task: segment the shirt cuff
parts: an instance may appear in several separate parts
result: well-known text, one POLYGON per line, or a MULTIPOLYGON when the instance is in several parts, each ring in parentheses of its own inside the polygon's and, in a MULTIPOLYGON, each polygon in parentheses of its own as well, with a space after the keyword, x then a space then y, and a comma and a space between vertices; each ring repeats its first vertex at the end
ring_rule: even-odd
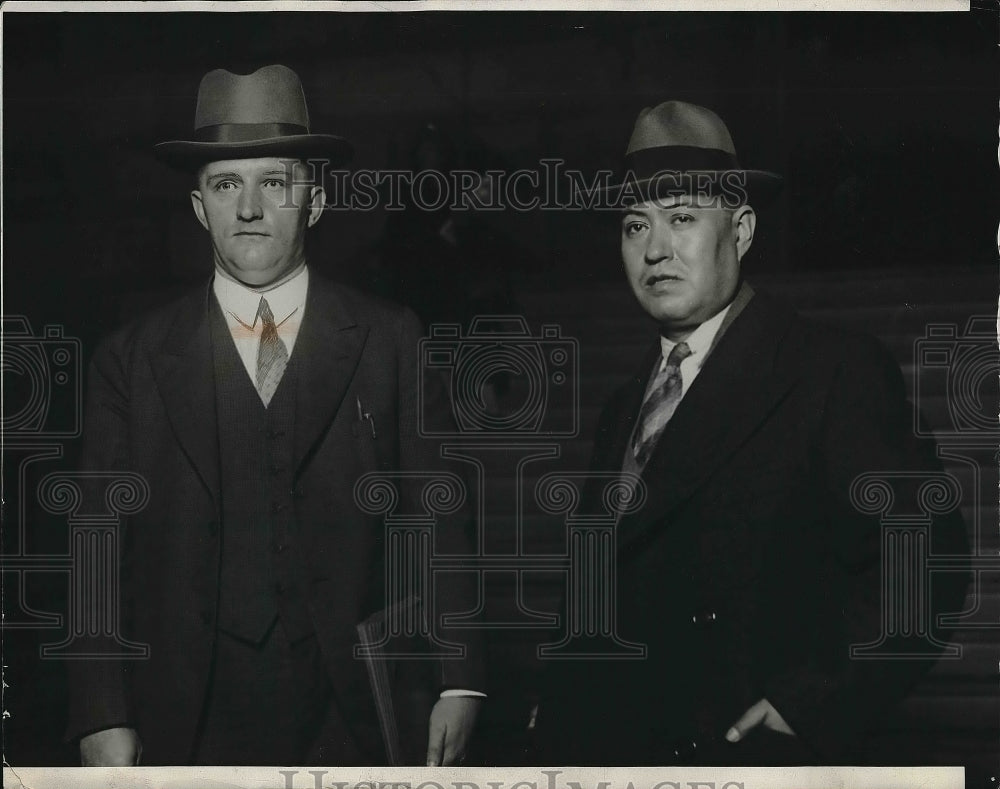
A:
POLYGON ((450 689, 440 692, 440 698, 464 697, 487 698, 486 694, 478 691, 461 689, 450 689))

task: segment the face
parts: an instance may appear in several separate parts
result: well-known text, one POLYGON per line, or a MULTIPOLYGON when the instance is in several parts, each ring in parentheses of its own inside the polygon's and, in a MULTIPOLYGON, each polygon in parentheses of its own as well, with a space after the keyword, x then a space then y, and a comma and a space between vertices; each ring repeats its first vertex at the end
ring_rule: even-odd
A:
POLYGON ((700 200, 697 206, 691 198, 674 197, 661 201, 647 202, 625 210, 622 219, 621 249, 627 279, 643 309, 659 322, 664 335, 675 341, 683 340, 699 325, 716 314, 733 299, 739 283, 740 261, 752 242, 755 220, 753 209, 746 205, 733 210, 700 200))
POLYGON ((260 158, 211 162, 203 167, 198 176, 198 188, 191 193, 193 208, 198 219, 211 235, 216 267, 225 274, 251 287, 265 287, 280 283, 304 264, 304 240, 306 228, 316 223, 320 217, 325 196, 322 187, 313 185, 307 168, 303 163, 275 158, 260 158))

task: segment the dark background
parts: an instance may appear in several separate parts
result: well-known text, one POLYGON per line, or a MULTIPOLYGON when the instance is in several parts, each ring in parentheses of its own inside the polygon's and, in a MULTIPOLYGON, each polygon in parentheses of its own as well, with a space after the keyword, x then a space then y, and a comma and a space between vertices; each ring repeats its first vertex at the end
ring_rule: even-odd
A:
MULTIPOLYGON (((98 338, 128 315, 211 273, 209 242, 189 209, 190 178, 153 160, 151 145, 190 132, 198 80, 216 66, 244 72, 278 61, 302 76, 315 130, 340 133, 354 142, 360 168, 406 167, 419 130, 432 121, 447 142, 454 165, 535 169, 541 157, 559 157, 584 172, 618 167, 637 111, 670 98, 703 103, 727 120, 743 165, 784 173, 785 190, 775 202, 760 207, 758 235, 745 267, 804 306, 896 339, 902 359, 927 321, 944 316, 962 323, 972 309, 996 313, 998 68, 996 12, 983 10, 958 14, 493 13, 355 14, 311 13, 5 14, 3 18, 3 257, 5 315, 26 315, 35 330, 52 323, 82 341, 83 362, 98 338)), ((639 318, 622 281, 614 219, 581 212, 537 213, 491 219, 465 249, 486 266, 496 303, 577 332, 590 375, 583 390, 583 427, 641 350, 639 318), (595 314, 609 320, 597 336, 586 334, 595 314)), ((4 755, 13 764, 74 764, 74 750, 59 742, 66 688, 60 664, 38 660, 38 643, 57 640, 58 632, 16 629, 3 634, 8 684, 4 755)), ((396 221, 376 212, 327 214, 311 237, 310 264, 335 277, 407 300, 401 281, 420 277, 433 263, 408 250, 396 221)), ((992 705, 967 718, 960 710, 996 689, 966 681, 948 698, 952 740, 913 735, 891 753, 897 761, 986 765, 997 760, 983 750, 997 721, 992 705)), ((496 654, 510 658, 498 681, 518 702, 487 722, 498 745, 486 760, 518 762, 523 752, 517 736, 536 674, 514 633, 496 654)), ((63 590, 58 579, 35 577, 25 594, 38 609, 58 611, 63 590)), ((28 531, 29 550, 64 552, 66 539, 55 526, 28 531)), ((427 318, 449 306, 441 300, 415 304, 427 318)), ((984 663, 995 667, 995 640, 981 644, 984 663)), ((567 457, 586 459, 587 441, 569 448, 567 457)), ((77 445, 68 440, 62 462, 70 467, 77 445)), ((20 594, 5 580, 8 612, 20 594)), ((6 518, 7 551, 16 539, 6 518)))

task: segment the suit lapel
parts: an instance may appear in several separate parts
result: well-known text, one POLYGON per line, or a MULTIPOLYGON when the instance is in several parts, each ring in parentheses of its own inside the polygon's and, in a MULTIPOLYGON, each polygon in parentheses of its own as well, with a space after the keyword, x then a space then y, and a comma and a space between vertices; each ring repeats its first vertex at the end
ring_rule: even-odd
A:
POLYGON ((305 313, 293 353, 297 357, 298 381, 294 451, 294 466, 297 471, 326 429, 341 404, 360 360, 368 332, 368 326, 359 325, 332 283, 311 272, 305 313))
POLYGON ((620 525, 620 546, 624 547, 687 501, 723 462, 742 445, 778 404, 794 383, 792 374, 780 374, 774 365, 777 351, 795 315, 757 295, 745 307, 715 346, 701 371, 678 406, 641 475, 647 486, 647 502, 640 511, 623 519, 620 525))
POLYGON ((601 456, 596 459, 595 467, 619 470, 629 445, 647 386, 657 360, 663 356, 661 346, 658 339, 645 355, 633 379, 627 383, 618 396, 619 404, 614 410, 620 417, 614 420, 610 436, 604 438, 601 456))
POLYGON ((219 508, 220 504, 219 462, 211 332, 209 314, 211 292, 210 281, 180 303, 175 319, 159 352, 152 354, 150 361, 159 391, 164 403, 168 419, 179 442, 219 508))

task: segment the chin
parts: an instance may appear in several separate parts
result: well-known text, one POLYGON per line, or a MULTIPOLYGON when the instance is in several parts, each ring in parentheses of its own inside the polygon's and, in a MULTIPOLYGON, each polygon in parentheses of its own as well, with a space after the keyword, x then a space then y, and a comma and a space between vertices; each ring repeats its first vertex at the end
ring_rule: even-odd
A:
POLYGON ((276 279, 278 275, 274 270, 266 269, 248 269, 243 268, 230 271, 230 275, 238 281, 246 285, 255 287, 268 284, 276 279))
POLYGON ((242 275, 249 276, 259 276, 277 270, 278 267, 274 261, 268 261, 255 259, 254 258, 241 260, 236 266, 236 270, 242 275))
POLYGON ((651 303, 647 303, 643 305, 647 312, 658 322, 665 325, 674 324, 683 324, 690 320, 691 314, 690 310, 686 309, 686 305, 679 303, 674 300, 667 302, 664 300, 657 300, 651 303))

